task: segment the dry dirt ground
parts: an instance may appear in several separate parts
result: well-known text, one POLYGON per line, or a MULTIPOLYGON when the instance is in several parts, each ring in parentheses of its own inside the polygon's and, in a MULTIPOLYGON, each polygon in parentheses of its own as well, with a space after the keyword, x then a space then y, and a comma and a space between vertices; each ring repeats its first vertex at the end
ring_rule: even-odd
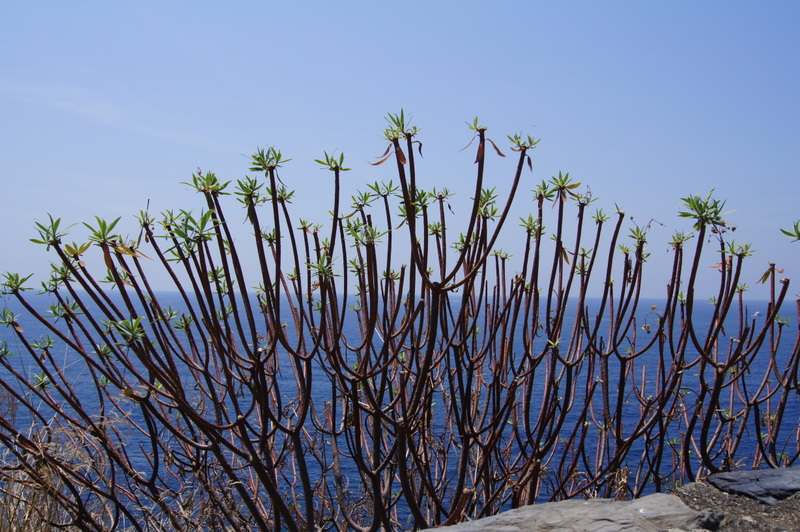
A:
POLYGON ((695 510, 701 511, 710 508, 716 509, 724 513, 725 517, 719 530, 721 532, 749 532, 800 531, 800 492, 773 505, 767 505, 746 496, 725 493, 704 482, 696 482, 679 489, 674 492, 686 505, 695 510))

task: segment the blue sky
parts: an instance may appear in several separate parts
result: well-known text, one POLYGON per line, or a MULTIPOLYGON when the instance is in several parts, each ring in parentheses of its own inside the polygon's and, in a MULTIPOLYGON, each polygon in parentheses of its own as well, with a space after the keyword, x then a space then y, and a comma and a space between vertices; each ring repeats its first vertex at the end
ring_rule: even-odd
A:
MULTIPOLYGON (((496 141, 518 131, 543 139, 534 154, 535 169, 517 201, 521 211, 530 211, 531 188, 561 171, 590 186, 599 206, 611 212, 617 204, 641 226, 656 219, 651 231, 647 294, 663 295, 669 256, 666 244, 674 230, 687 230, 690 224, 676 216, 681 197, 715 191, 727 204, 738 242, 752 242, 756 252, 744 281, 752 285, 771 260, 797 281, 791 294, 800 292, 800 243, 792 243, 778 231, 800 218, 800 32, 800 2, 576 2, 254 2, 41 2, 0 3, 0 175, 6 229, 0 233, 0 271, 47 272, 48 254, 30 242, 34 222, 52 214, 75 226, 74 240, 82 240, 80 222, 120 216, 133 229, 133 215, 150 203, 152 211, 200 207, 199 198, 182 185, 198 167, 232 180, 247 174, 247 158, 257 147, 274 145, 292 159, 282 174, 298 192, 295 214, 324 223, 330 200, 330 177, 312 162, 326 150, 346 153, 352 190, 392 176, 367 164, 386 147, 381 138, 386 113, 406 109, 423 132, 424 156, 419 172, 423 185, 454 188, 465 201, 471 192, 460 187, 473 176, 472 153, 458 151, 471 139, 465 122, 478 115, 496 141)), ((489 176, 501 191, 513 173, 513 161, 494 159, 489 176)), ((514 238, 501 244, 513 254, 514 238)))

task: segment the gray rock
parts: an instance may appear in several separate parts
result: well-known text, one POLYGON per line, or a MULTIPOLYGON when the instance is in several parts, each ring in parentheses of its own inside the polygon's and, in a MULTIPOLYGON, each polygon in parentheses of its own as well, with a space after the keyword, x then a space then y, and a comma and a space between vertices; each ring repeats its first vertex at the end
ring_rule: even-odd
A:
POLYGON ((718 528, 723 516, 712 511, 698 512, 690 509, 676 496, 659 493, 629 501, 617 501, 606 499, 574 500, 532 505, 512 510, 487 518, 442 528, 446 532, 464 532, 485 531, 508 532, 638 532, 714 530, 718 528))
POLYGON ((800 467, 785 467, 785 468, 730 472, 711 474, 706 480, 715 487, 725 492, 749 496, 766 504, 774 504, 779 501, 787 498, 800 491, 800 467))

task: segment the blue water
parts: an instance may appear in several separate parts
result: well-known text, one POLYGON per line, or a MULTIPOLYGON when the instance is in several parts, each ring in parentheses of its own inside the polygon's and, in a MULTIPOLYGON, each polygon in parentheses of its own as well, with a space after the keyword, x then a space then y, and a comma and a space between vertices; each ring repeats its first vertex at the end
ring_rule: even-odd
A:
MULTIPOLYGON (((574 457, 581 453, 587 470, 598 467, 613 449, 603 448, 602 428, 603 420, 581 417, 584 406, 599 412, 602 405, 602 386, 607 384, 609 401, 623 401, 623 414, 619 426, 622 438, 628 438, 642 415, 642 403, 655 386, 660 362, 673 363, 662 358, 655 347, 637 356, 631 363, 633 369, 622 387, 618 377, 620 358, 635 353, 653 339, 658 326, 655 315, 661 311, 658 300, 641 301, 626 338, 609 338, 607 318, 599 326, 604 347, 620 339, 620 349, 608 359, 609 375, 599 374, 600 358, 587 358, 575 366, 573 386, 568 389, 562 387, 557 393, 564 395, 556 401, 546 395, 546 368, 551 359, 543 360, 531 382, 532 401, 529 423, 536 423, 542 405, 548 404, 558 408, 570 408, 562 428, 555 429, 560 441, 546 454, 553 471, 563 464, 562 457, 574 457), (589 399, 586 394, 593 385, 597 387, 589 399), (581 450, 572 446, 582 440, 581 450), (636 332, 636 345, 630 340, 636 332)), ((745 386, 723 394, 717 418, 728 419, 744 409, 744 403, 761 385, 773 389, 791 356, 797 326, 793 318, 792 326, 782 327, 783 340, 775 347, 776 356, 769 356, 771 336, 767 336, 763 346, 750 360, 741 381, 745 386)), ((100 407, 97 390, 86 363, 61 342, 49 349, 63 370, 63 380, 71 386, 86 412, 99 413, 100 407)), ((718 467, 750 468, 754 466, 765 467, 763 459, 757 459, 757 427, 753 419, 736 421, 735 417, 727 424, 742 430, 739 446, 731 456, 719 455, 714 460, 718 467)), ((0 377, 16 390, 21 388, 14 382, 8 368, 13 368, 28 382, 32 382, 40 371, 11 327, 0 327, 0 339, 12 355, 3 359, 8 366, 0 369, 0 377)), ((800 402, 795 388, 790 393, 780 430, 772 430, 784 466, 797 461, 800 420, 800 402)), ((648 455, 656 444, 641 436, 634 441, 623 466, 629 467, 628 484, 638 483, 647 485, 646 492, 657 488, 645 479, 635 479, 638 467, 649 459, 648 455)), ((23 312, 18 303, 7 297, 0 303, 18 316, 18 323, 29 342, 45 338, 49 333, 46 327, 23 312)), ((313 398, 319 416, 326 401, 330 401, 336 392, 324 370, 324 361, 314 360, 313 398)), ((700 380, 714 375, 709 367, 700 374, 699 364, 686 369, 680 389, 689 407, 700 392, 700 380)), ((151 469, 146 453, 137 451, 142 444, 147 450, 147 439, 135 431, 125 431, 125 442, 136 468, 144 472, 151 469)), ((275 382, 288 408, 296 398, 297 384, 288 362, 284 361, 279 377, 275 382)), ((754 301, 747 304, 745 323, 761 326, 768 312, 767 303, 754 301)), ((727 349, 736 350, 738 321, 732 316, 727 320, 720 360, 724 360, 727 349)), ((713 307, 709 304, 697 303, 693 321, 698 331, 706 331, 711 324, 713 307)), ((678 449, 685 434, 686 420, 673 422, 671 432, 663 436, 669 449, 678 449)), ((160 305, 179 310, 184 306, 176 293, 159 293, 160 305)), ((344 336, 353 344, 357 344, 361 334, 357 322, 353 319, 345 323, 344 336)), ((560 337, 565 352, 570 338, 574 308, 567 312, 560 337)), ((526 353, 522 335, 519 331, 513 338, 513 357, 517 362, 526 353)), ((661 470, 681 482, 681 473, 674 472, 672 462, 674 455, 666 452, 661 470)), ((778 399, 778 395, 758 406, 765 425, 778 399)), ((28 411, 19 410, 13 423, 18 427, 25 427, 35 421, 28 411)), ((432 407, 433 425, 443 430, 444 405, 432 407)), ((343 472, 353 481, 359 477, 355 465, 344 463, 343 472)), ((530 442, 515 446, 508 442, 511 449, 533 452, 535 446, 530 442)), ((543 349, 544 333, 540 331, 533 342, 534 351, 543 349)), ((184 364, 177 364, 186 384, 193 381, 184 364)), ((538 498, 543 501, 552 495, 553 485, 544 487, 538 498)), ((39 310, 44 312, 48 303, 41 298, 33 298, 39 310)), ((35 402, 43 415, 49 416, 48 408, 42 400, 35 402)), ((476 346, 489 346, 493 339, 475 338, 476 346)), ((133 407, 130 412, 133 422, 142 423, 141 417, 133 407)), ((687 347, 687 360, 695 359, 698 351, 687 347)), ((589 300, 590 313, 596 311, 600 301, 589 300)), ((524 423, 517 412, 507 423, 524 423)), ((726 437, 723 433, 714 449, 721 449, 726 437)), ((345 361, 354 363, 357 355, 349 353, 345 361)), ((653 412, 647 419, 656 419, 658 412, 653 412)), ((448 472, 452 473, 453 462, 449 462, 448 472)), ((487 396, 479 394, 480 400, 487 400, 487 396)), ((759 396, 767 395, 765 387, 759 396)), ((557 372, 564 366, 556 364, 557 372)), ((695 463, 693 473, 699 473, 695 463)), ((258 330, 264 337, 267 331, 258 330)), ((289 322, 288 312, 283 318, 289 322)))

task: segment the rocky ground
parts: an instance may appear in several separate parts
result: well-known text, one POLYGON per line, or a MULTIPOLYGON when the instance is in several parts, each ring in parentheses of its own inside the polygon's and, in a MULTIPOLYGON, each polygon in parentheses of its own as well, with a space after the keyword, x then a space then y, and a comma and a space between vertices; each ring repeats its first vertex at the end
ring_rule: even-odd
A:
POLYGON ((771 505, 762 503, 750 497, 726 493, 705 482, 696 482, 688 485, 674 492, 686 505, 695 510, 702 511, 709 508, 721 511, 725 516, 718 531, 723 532, 755 532, 800 531, 800 493, 771 505))
POLYGON ((708 530, 722 532, 800 532, 800 467, 783 468, 711 474, 703 481, 686 485, 671 494, 657 493, 629 501, 615 501, 607 499, 581 499, 531 505, 507 511, 491 517, 447 527, 448 532, 657 532, 699 532, 708 530))

